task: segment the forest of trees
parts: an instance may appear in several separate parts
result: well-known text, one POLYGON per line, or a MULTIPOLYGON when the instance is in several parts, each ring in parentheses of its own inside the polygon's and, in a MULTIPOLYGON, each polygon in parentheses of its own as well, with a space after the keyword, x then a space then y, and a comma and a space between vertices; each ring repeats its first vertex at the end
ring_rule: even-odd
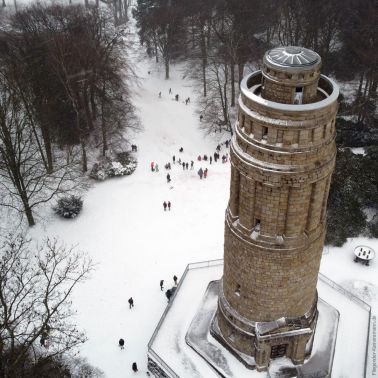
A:
POLYGON ((0 205, 11 208, 25 215, 30 226, 35 224, 34 209, 42 203, 46 203, 54 197, 77 190, 85 183, 80 179, 88 169, 88 153, 105 156, 109 150, 123 151, 125 129, 139 127, 130 98, 126 78, 131 80, 132 72, 125 53, 127 40, 124 28, 114 26, 113 11, 96 7, 49 5, 51 6, 33 5, 11 15, 0 31, 0 182, 2 195, 0 205))
POLYGON ((169 65, 173 62, 187 61, 188 70, 198 85, 199 99, 199 111, 203 118, 201 125, 208 132, 231 132, 237 111, 238 86, 244 74, 260 67, 265 50, 282 45, 300 45, 318 52, 322 58, 322 73, 336 77, 339 82, 354 87, 354 92, 346 99, 341 93, 337 129, 338 161, 330 193, 327 243, 342 245, 348 237, 361 235, 374 236, 378 235, 378 185, 376 151, 378 144, 377 104, 376 99, 378 79, 378 36, 376 29, 378 14, 375 0, 331 0, 320 3, 314 0, 205 0, 137 0, 137 5, 134 9, 140 39, 148 54, 164 64, 167 80, 169 76, 169 65), (368 147, 368 153, 364 156, 354 156, 346 147, 368 147), (348 218, 347 225, 339 221, 348 218), (359 191, 362 184, 365 189, 359 191))

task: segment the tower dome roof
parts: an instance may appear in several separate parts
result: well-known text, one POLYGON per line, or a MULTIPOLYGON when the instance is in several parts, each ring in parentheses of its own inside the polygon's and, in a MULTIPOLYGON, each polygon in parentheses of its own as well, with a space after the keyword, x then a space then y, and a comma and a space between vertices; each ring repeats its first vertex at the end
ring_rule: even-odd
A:
POLYGON ((272 49, 267 52, 264 57, 264 63, 269 67, 281 70, 297 71, 308 70, 312 70, 321 64, 321 57, 315 52, 311 50, 301 47, 295 46, 285 46, 272 49))

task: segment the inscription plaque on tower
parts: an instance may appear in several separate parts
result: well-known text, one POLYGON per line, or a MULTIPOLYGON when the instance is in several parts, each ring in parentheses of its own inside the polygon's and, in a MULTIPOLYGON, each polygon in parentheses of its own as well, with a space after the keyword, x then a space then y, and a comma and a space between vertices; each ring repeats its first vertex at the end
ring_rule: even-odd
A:
POLYGON ((238 119, 231 145, 231 174, 230 197, 226 212, 224 246, 224 269, 217 310, 212 327, 214 336, 242 359, 254 358, 258 370, 266 370, 271 358, 287 356, 296 364, 301 364, 311 351, 318 316, 316 287, 326 228, 326 208, 329 189, 336 156, 335 135, 338 89, 332 80, 320 74, 321 60, 319 55, 308 49, 290 46, 273 49, 265 53, 262 70, 246 76, 241 84, 238 119))

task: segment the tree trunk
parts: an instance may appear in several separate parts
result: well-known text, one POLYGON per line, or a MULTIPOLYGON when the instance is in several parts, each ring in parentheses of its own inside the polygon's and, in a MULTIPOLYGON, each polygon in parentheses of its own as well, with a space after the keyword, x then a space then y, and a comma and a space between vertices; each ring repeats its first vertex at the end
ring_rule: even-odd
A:
POLYGON ((231 61, 230 68, 231 78, 230 76, 231 84, 231 107, 234 107, 235 105, 235 67, 233 59, 231 61))
POLYGON ((158 50, 158 48, 156 38, 154 38, 154 43, 155 57, 156 63, 159 63, 158 50))
POLYGON ((53 162, 52 151, 51 138, 50 131, 48 125, 42 125, 41 128, 44 146, 46 154, 47 162, 47 173, 51 174, 53 171, 53 162))
POLYGON ((106 154, 106 152, 108 149, 107 141, 106 126, 104 114, 104 105, 102 100, 101 107, 101 121, 102 139, 102 154, 105 158, 106 154))
POLYGON ((243 78, 244 70, 244 65, 243 63, 239 63, 238 66, 238 78, 239 86, 243 78))
POLYGON ((90 93, 91 111, 93 120, 96 120, 97 116, 97 111, 96 107, 95 98, 94 88, 95 87, 91 86, 90 93))
POLYGON ((169 58, 167 57, 166 56, 164 60, 165 64, 165 79, 169 79, 169 58))
POLYGON ((82 157, 82 169, 83 173, 87 172, 88 168, 87 167, 87 158, 85 146, 85 143, 82 139, 81 141, 82 157))
POLYGON ((27 198, 22 198, 23 205, 24 207, 24 211, 27 218, 28 224, 30 227, 35 225, 35 221, 32 212, 32 210, 29 205, 27 198))
POLYGON ((358 94, 359 97, 362 93, 362 88, 364 76, 364 72, 363 71, 360 75, 359 85, 357 94, 358 94))
POLYGON ((206 76, 207 58, 206 43, 204 29, 203 31, 203 26, 201 26, 201 41, 200 41, 202 60, 202 70, 203 90, 203 94, 205 98, 207 95, 207 85, 206 76))
POLYGON ((88 129, 92 131, 94 130, 94 126, 92 121, 92 117, 89 104, 88 92, 88 88, 84 86, 83 93, 84 106, 85 112, 87 125, 88 129))

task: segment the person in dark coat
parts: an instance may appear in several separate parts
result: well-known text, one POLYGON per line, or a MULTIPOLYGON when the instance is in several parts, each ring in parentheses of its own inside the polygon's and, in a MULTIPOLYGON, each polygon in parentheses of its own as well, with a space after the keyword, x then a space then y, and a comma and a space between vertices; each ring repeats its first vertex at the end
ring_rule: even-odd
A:
POLYGON ((209 159, 210 163, 211 165, 212 163, 212 157, 211 155, 209 159))
POLYGON ((208 158, 206 154, 203 156, 203 160, 206 161, 207 161, 208 158))
POLYGON ((202 179, 203 173, 203 171, 201 167, 198 171, 198 176, 199 174, 200 179, 202 179))
POLYGON ((168 201, 168 208, 169 212, 171 208, 171 203, 172 202, 168 201))
POLYGON ((128 300, 129 305, 129 309, 132 309, 130 308, 134 307, 134 302, 132 297, 131 296, 128 300))
POLYGON ((191 161, 191 171, 194 167, 194 161, 191 161))
POLYGON ((168 302, 169 302, 172 295, 172 293, 170 289, 168 289, 165 294, 168 300, 168 302))
POLYGON ((229 140, 226 140, 225 144, 227 149, 229 146, 229 140))
POLYGON ((221 147, 219 144, 218 144, 216 148, 217 151, 220 151, 221 147))
POLYGON ((182 146, 179 150, 180 154, 181 153, 183 152, 183 148, 182 146))
POLYGON ((132 364, 132 369, 135 373, 138 372, 137 364, 138 363, 134 362, 132 364))
POLYGON ((171 88, 169 88, 169 94, 173 93, 172 92, 171 88))
POLYGON ((164 211, 166 211, 167 205, 167 204, 164 200, 163 205, 164 211))
POLYGON ((202 122, 203 118, 203 115, 200 115, 199 120, 200 118, 200 122, 202 122))
POLYGON ((170 175, 168 172, 167 177, 167 183, 170 183, 171 181, 170 175))
POLYGON ((175 285, 177 285, 177 281, 178 279, 176 275, 174 275, 173 278, 175 285))
POLYGON ((174 154, 172 160, 173 158, 173 164, 175 164, 175 156, 174 154))
POLYGON ((183 170, 185 170, 185 162, 182 162, 183 170))
POLYGON ((160 280, 160 288, 162 292, 163 290, 164 280, 160 280))
POLYGON ((205 168, 204 173, 204 178, 206 179, 208 174, 208 170, 209 169, 205 168))
POLYGON ((125 343, 124 339, 120 338, 122 339, 119 339, 119 346, 121 350, 124 349, 124 345, 125 343))
POLYGON ((189 167, 189 163, 187 161, 186 165, 186 169, 187 171, 189 167))
POLYGON ((213 157, 214 155, 214 161, 217 162, 217 154, 215 151, 213 157))
POLYGON ((179 96, 177 93, 175 96, 175 100, 178 101, 179 101, 179 96))

